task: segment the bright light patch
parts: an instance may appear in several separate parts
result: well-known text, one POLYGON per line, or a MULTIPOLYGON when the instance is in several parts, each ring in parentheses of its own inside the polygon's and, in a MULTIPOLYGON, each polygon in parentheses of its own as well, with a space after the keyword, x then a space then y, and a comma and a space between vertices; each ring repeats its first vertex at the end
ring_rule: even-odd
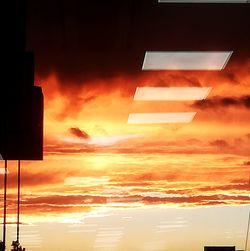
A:
POLYGON ((196 113, 197 112, 184 112, 182 113, 133 113, 129 114, 128 120, 128 124, 151 124, 178 123, 190 123, 193 119, 196 113))
POLYGON ((246 0, 231 0, 233 1, 227 0, 158 0, 159 3, 250 3, 246 0))
POLYGON ((229 59, 232 54, 232 51, 208 52, 209 51, 203 52, 172 52, 150 51, 145 53, 144 61, 143 63, 142 70, 220 70, 224 69, 229 59))
POLYGON ((206 98, 211 90, 211 88, 209 87, 137 87, 134 97, 134 100, 153 101, 158 101, 162 100, 169 101, 193 100, 202 100, 206 98))
POLYGON ((66 178, 64 183, 65 185, 74 186, 94 186, 99 185, 108 184, 110 179, 108 178, 110 177, 103 176, 101 177, 70 177, 66 178))
MULTIPOLYGON (((0 167, 0 174, 5 174, 5 168, 0 167)), ((9 171, 7 168, 7 173, 8 175, 9 171)))

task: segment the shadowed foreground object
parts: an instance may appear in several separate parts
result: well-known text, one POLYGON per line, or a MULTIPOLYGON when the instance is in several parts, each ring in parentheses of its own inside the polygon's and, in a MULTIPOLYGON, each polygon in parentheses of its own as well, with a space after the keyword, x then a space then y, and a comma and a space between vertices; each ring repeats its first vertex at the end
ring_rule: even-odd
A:
POLYGON ((3 71, 5 81, 1 83, 0 102, 1 115, 0 124, 0 153, 5 160, 39 160, 43 159, 43 96, 41 87, 34 86, 34 58, 33 53, 25 51, 25 5, 23 1, 14 1, 11 6, 7 6, 6 24, 3 31, 4 44, 5 48, 2 62, 4 62, 3 71))
POLYGON ((204 246, 204 251, 235 251, 235 246, 204 246))

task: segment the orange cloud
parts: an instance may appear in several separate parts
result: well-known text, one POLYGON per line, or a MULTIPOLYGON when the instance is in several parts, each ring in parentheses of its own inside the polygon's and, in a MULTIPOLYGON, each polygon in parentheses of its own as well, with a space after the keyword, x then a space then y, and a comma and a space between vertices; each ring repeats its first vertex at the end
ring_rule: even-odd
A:
MULTIPOLYGON (((22 170, 22 209, 24 214, 40 213, 49 214, 66 211, 75 212, 92 210, 97 207, 130 206, 170 205, 181 206, 236 205, 249 203, 247 178, 249 171, 249 152, 250 146, 249 133, 248 98, 250 91, 249 61, 240 66, 232 64, 222 72, 154 72, 145 72, 134 77, 120 76, 102 80, 98 79, 81 83, 61 83, 55 74, 41 80, 45 96, 45 133, 44 150, 45 160, 41 162, 24 162, 22 170), (212 109, 203 109, 195 102, 134 102, 133 96, 137 86, 211 86, 212 90, 205 104, 212 109), (170 125, 127 125, 128 114, 136 111, 145 112, 188 111, 198 111, 192 123, 185 125, 178 124, 170 125), (64 181, 71 177, 85 178, 90 177, 93 182, 99 177, 108 177, 108 182, 86 186, 81 183, 71 186, 64 181)), ((9 200, 11 212, 15 212, 16 194, 16 169, 11 166, 8 178, 9 200)))

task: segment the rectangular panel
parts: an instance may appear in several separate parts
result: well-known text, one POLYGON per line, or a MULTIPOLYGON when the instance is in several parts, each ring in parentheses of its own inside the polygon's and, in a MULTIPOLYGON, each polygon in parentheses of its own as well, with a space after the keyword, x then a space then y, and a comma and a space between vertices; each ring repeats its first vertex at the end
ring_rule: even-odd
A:
POLYGON ((144 61, 143 63, 142 70, 222 70, 226 65, 229 59, 232 54, 232 51, 208 52, 209 51, 199 52, 178 52, 150 51, 145 53, 144 61))
POLYGON ((193 119, 196 113, 196 112, 181 112, 179 113, 133 113, 129 114, 128 120, 128 124, 155 124, 174 123, 190 123, 193 119))
POLYGON ((169 101, 193 100, 202 100, 206 98, 211 90, 211 87, 137 87, 134 97, 134 100, 149 101, 158 101, 162 100, 169 101))
POLYGON ((231 0, 233 1, 227 0, 158 0, 159 3, 249 3, 249 1, 245 0, 231 0))

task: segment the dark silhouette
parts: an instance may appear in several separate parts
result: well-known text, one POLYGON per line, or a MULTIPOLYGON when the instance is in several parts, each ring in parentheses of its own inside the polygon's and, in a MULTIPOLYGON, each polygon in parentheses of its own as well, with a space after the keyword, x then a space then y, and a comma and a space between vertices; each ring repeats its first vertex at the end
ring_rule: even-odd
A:
POLYGON ((34 86, 34 56, 32 52, 27 52, 25 48, 26 40, 26 34, 25 30, 26 22, 26 6, 23 0, 16 0, 6 4, 6 20, 2 36, 4 41, 4 49, 2 61, 2 73, 0 107, 1 111, 0 132, 0 153, 4 160, 41 160, 43 157, 43 96, 41 87, 34 86))
POLYGON ((12 243, 12 247, 11 251, 25 251, 25 248, 21 248, 23 247, 19 245, 21 244, 17 241, 13 241, 12 243))
POLYGON ((6 250, 6 242, 7 188, 7 160, 18 160, 18 194, 17 227, 17 240, 12 242, 12 251, 26 251, 19 245, 19 216, 20 194, 20 160, 43 160, 43 96, 41 87, 34 86, 34 56, 32 52, 26 51, 26 4, 25 0, 15 0, 10 2, 6 1, 3 9, 5 13, 2 32, 2 47, 3 51, 1 68, 2 68, 0 107, 1 114, 0 129, 0 158, 5 161, 4 188, 4 202, 3 225, 3 241, 0 242, 0 251, 6 250))
POLYGON ((204 251, 235 251, 235 246, 204 246, 204 251))
POLYGON ((5 250, 5 246, 3 241, 0 241, 0 251, 4 251, 5 250))

